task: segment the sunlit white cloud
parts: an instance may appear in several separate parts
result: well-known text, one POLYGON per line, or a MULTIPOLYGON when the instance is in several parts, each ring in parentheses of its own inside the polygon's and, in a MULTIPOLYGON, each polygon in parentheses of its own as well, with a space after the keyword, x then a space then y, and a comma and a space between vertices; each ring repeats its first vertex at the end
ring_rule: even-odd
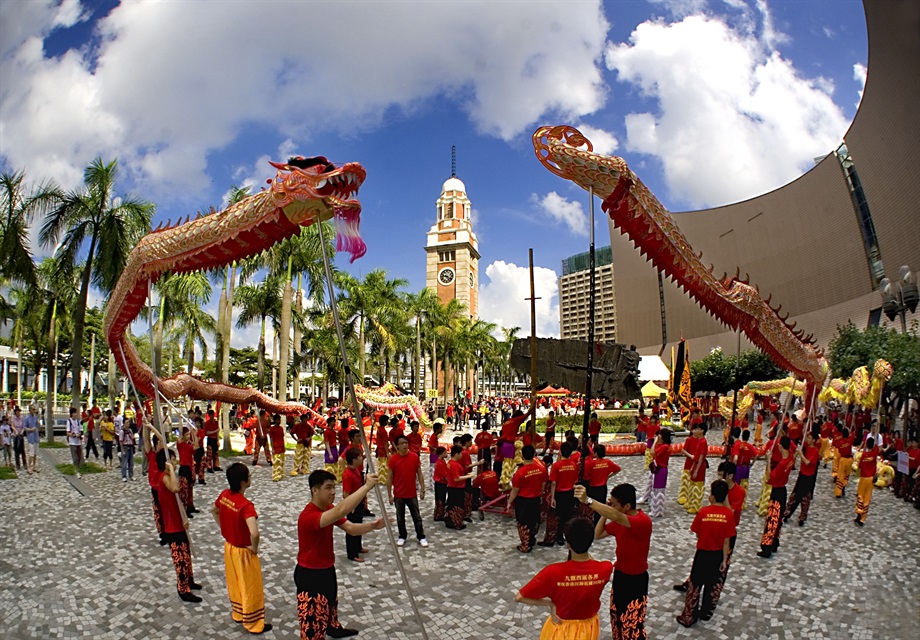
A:
MULTIPOLYGON (((530 288, 529 271, 527 267, 499 260, 491 263, 484 271, 489 281, 480 285, 480 318, 507 329, 517 327, 521 329, 519 336, 529 335, 531 322, 530 317, 530 288)), ((534 287, 536 298, 536 312, 537 334, 541 337, 559 337, 558 276, 554 270, 543 267, 534 267, 534 287)))
MULTIPOLYGON (((859 63, 853 64, 853 78, 859 83, 859 87, 858 91, 859 101, 862 99, 867 77, 867 67, 859 63)), ((857 102, 858 107, 859 102, 857 102)))
POLYGON ((480 132, 509 140, 549 114, 574 120, 601 108, 606 97, 600 61, 608 26, 599 2, 481 3, 287 3, 276 5, 238 2, 123 3, 94 26, 101 42, 91 50, 71 50, 54 59, 45 56, 41 40, 57 26, 67 26, 84 15, 78 2, 68 0, 59 6, 52 2, 3 2, 0 77, 18 79, 0 88, 0 132, 3 138, 2 161, 11 166, 39 167, 69 188, 78 185, 82 170, 96 155, 121 158, 136 186, 153 195, 179 189, 193 193, 205 189, 208 154, 232 143, 243 125, 262 125, 301 143, 319 129, 351 136, 378 125, 388 108, 411 114, 431 98, 445 96, 457 102, 480 132))
MULTIPOLYGON (((762 26, 763 35, 743 34, 718 18, 694 15, 675 23, 645 22, 636 27, 627 43, 612 44, 605 55, 608 67, 617 72, 618 81, 632 85, 644 96, 655 100, 657 111, 627 113, 625 149, 659 158, 672 199, 696 207, 720 205, 757 195, 785 184, 809 168, 813 158, 835 148, 849 124, 829 94, 832 87, 823 79, 806 79, 772 45, 783 38, 769 23, 762 26)), ((768 14, 765 6, 759 7, 762 17, 768 14)))
POLYGON ((553 190, 541 198, 535 194, 531 194, 531 202, 555 222, 564 224, 573 233, 579 236, 588 237, 588 222, 582 203, 570 201, 553 190))
POLYGON ((593 145, 593 152, 598 154, 609 155, 613 154, 619 147, 619 142, 613 134, 606 130, 582 123, 575 126, 593 145))

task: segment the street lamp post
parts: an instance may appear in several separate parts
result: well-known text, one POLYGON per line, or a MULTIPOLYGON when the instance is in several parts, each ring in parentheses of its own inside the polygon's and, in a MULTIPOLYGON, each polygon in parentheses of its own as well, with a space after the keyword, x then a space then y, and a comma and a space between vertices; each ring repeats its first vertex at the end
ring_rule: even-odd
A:
POLYGON ((907 334, 906 319, 907 310, 914 314, 920 301, 920 295, 917 284, 913 282, 913 275, 908 264, 900 267, 898 280, 893 283, 886 277, 881 280, 879 286, 883 301, 882 309, 890 321, 894 321, 896 317, 900 317, 902 332, 907 334))

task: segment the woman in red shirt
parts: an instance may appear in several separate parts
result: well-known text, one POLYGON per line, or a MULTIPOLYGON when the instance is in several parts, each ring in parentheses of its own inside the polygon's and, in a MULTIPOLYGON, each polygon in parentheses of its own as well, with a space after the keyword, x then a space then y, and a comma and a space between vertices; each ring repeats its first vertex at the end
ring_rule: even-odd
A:
POLYGON ((356 631, 344 628, 338 619, 337 581, 332 526, 338 526, 349 535, 358 536, 385 527, 384 519, 379 518, 369 523, 357 524, 346 520, 345 516, 358 506, 378 480, 376 475, 370 473, 361 487, 338 504, 334 505, 336 486, 334 474, 324 470, 316 470, 310 474, 308 481, 311 493, 311 500, 301 513, 297 521, 298 541, 297 563, 295 567, 294 578, 297 591, 297 607, 301 640, 325 640, 326 635, 339 638, 357 635, 356 631))
POLYGON ((668 476, 668 464, 670 456, 671 432, 667 429, 660 429, 655 442, 653 460, 649 470, 653 475, 651 495, 649 499, 650 505, 649 517, 655 517, 664 516, 665 494, 668 476))
POLYGON ((688 513, 694 514, 701 508, 705 487, 706 471, 708 467, 707 455, 708 451, 708 443, 705 437, 705 429, 702 421, 691 423, 691 437, 687 439, 684 445, 683 453, 686 457, 684 471, 681 476, 681 491, 679 491, 678 503, 684 505, 688 513))
POLYGON ((194 507, 194 497, 193 492, 194 482, 192 472, 192 466, 194 463, 194 453, 195 445, 191 438, 189 429, 185 427, 176 446, 179 460, 179 469, 178 473, 180 486, 180 490, 179 494, 185 508, 186 513, 189 518, 199 511, 194 507))
POLYGON ((801 509, 798 523, 800 527, 805 524, 816 481, 816 474, 820 456, 820 447, 816 445, 814 432, 810 431, 805 434, 803 446, 797 451, 796 456, 800 463, 799 475, 793 489, 793 495, 788 501, 782 522, 786 523, 801 503, 801 509))
POLYGON ((155 485, 162 514, 163 528, 162 541, 169 545, 176 574, 178 595, 183 601, 197 603, 203 599, 191 593, 192 589, 202 588, 194 581, 190 545, 187 533, 188 522, 179 506, 178 494, 179 490, 179 481, 172 461, 167 462, 167 453, 165 449, 161 449, 156 452, 156 464, 155 485))

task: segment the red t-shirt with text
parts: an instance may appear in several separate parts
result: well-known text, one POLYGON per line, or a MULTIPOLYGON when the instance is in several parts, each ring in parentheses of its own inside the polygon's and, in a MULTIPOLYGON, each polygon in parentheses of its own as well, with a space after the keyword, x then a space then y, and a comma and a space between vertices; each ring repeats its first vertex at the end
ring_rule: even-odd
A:
POLYGON ((605 526, 606 534, 616 537, 616 560, 615 567, 618 572, 630 575, 640 575, 648 570, 648 556, 652 531, 652 521, 646 513, 640 510, 634 515, 626 515, 631 526, 627 527, 611 520, 605 526))
POLYGON ((735 516, 731 508, 719 505, 709 505, 698 511, 691 526, 691 531, 697 534, 697 550, 714 551, 722 550, 725 540, 732 537, 736 534, 735 523, 735 516))
POLYGON ((542 493, 543 485, 547 480, 547 472, 543 467, 534 463, 530 463, 519 467, 512 477, 512 486, 519 489, 518 497, 525 498, 534 498, 539 497, 542 493))
POLYGON ((253 504, 243 494, 224 489, 214 503, 218 509, 221 534, 227 542, 234 546, 244 548, 252 545, 251 536, 246 520, 251 517, 257 519, 257 514, 253 504))
POLYGON ((581 562, 571 561, 549 564, 519 590, 524 598, 536 599, 549 598, 555 604, 557 615, 564 620, 585 620, 597 615, 600 608, 600 597, 613 571, 613 565, 608 561, 589 560, 581 562))
MULTIPOLYGON (((298 547, 297 564, 308 569, 327 569, 334 566, 335 561, 332 525, 320 529, 320 519, 323 513, 321 509, 310 501, 299 516, 297 525, 298 533, 298 547)), ((346 522, 346 518, 342 518, 332 524, 339 527, 346 522)))

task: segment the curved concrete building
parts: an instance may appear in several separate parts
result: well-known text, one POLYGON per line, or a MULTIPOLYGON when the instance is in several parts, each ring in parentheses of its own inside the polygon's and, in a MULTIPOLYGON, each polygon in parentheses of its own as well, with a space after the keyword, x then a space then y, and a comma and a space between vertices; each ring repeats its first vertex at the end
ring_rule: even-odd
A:
MULTIPOLYGON (((674 214, 675 221, 705 262, 714 264, 716 273, 747 273, 765 297, 772 293, 772 305, 781 304, 784 312, 825 349, 839 325, 850 320, 859 327, 886 322, 877 282, 886 275, 894 281, 902 264, 912 266, 916 280, 920 265, 920 3, 915 0, 864 1, 868 35, 868 72, 863 99, 842 144, 797 180, 762 196, 718 208, 674 214)), ((617 341, 638 346, 642 354, 657 353, 662 345, 662 324, 666 325, 667 345, 683 337, 689 340, 691 357, 700 357, 716 346, 734 353, 738 337, 711 317, 673 284, 664 280, 661 297, 657 272, 623 235, 611 227, 617 310, 617 341), (665 309, 663 324, 660 300, 665 309)))

